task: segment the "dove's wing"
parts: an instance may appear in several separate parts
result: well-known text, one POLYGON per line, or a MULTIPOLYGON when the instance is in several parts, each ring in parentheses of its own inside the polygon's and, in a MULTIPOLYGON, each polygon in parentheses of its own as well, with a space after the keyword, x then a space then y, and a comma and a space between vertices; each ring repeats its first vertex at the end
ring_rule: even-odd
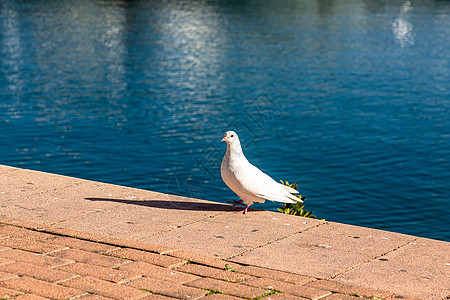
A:
POLYGON ((234 175, 237 185, 239 191, 238 195, 245 200, 246 196, 250 198, 256 197, 262 200, 265 199, 278 202, 287 203, 295 203, 301 200, 290 193, 290 191, 297 193, 297 191, 291 188, 288 189, 274 180, 269 176, 247 161, 241 167, 235 170, 234 175))
POLYGON ((221 174, 224 181, 228 187, 240 197, 247 206, 255 202, 263 203, 266 199, 277 202, 288 203, 302 202, 303 201, 291 193, 298 193, 295 189, 282 185, 274 180, 269 176, 253 165, 246 159, 242 151, 241 145, 236 133, 229 131, 225 135, 223 140, 227 142, 227 149, 221 165, 221 174))

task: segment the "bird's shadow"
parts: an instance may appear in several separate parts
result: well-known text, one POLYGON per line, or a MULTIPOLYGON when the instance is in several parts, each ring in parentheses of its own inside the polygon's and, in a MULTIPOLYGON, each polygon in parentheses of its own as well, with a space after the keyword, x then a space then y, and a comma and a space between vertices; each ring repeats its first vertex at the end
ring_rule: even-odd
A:
MULTIPOLYGON (((163 200, 134 200, 126 199, 104 198, 91 198, 89 197, 85 200, 93 201, 110 202, 114 202, 126 204, 138 205, 162 209, 180 210, 193 211, 213 211, 234 212, 244 209, 241 207, 224 204, 209 202, 210 203, 195 202, 185 201, 163 200)), ((259 210, 252 209, 252 211, 257 211, 259 210)))

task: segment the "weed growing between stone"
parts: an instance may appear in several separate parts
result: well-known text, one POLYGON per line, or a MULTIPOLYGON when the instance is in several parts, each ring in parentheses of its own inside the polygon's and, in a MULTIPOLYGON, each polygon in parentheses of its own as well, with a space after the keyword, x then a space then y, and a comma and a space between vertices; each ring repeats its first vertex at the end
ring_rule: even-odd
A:
MULTIPOLYGON (((308 212, 308 211, 304 209, 304 204, 300 202, 297 202, 293 204, 289 203, 284 203, 282 207, 277 210, 282 213, 288 214, 317 219, 317 217, 316 216, 312 214, 312 211, 308 212)), ((298 190, 298 185, 296 182, 289 184, 288 180, 284 182, 281 180, 282 184, 290 187, 296 190, 298 190)), ((297 195, 293 195, 303 201, 307 199, 307 197, 302 197, 302 195, 298 194, 297 195)))

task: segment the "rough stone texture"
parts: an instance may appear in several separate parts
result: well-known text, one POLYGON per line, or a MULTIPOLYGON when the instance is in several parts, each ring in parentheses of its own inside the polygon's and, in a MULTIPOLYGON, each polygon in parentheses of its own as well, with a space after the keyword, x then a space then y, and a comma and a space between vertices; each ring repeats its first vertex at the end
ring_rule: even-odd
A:
POLYGON ((385 298, 393 294, 390 292, 382 291, 369 288, 360 287, 327 280, 316 280, 305 285, 320 289, 327 290, 338 293, 361 296, 369 298, 372 297, 381 298, 385 298))
POLYGON ((50 298, 55 299, 65 299, 74 297, 79 296, 85 294, 84 291, 51 283, 27 277, 19 277, 4 281, 0 281, 0 286, 19 291, 31 293, 41 296, 50 298))
POLYGON ((413 297, 421 297, 429 299, 437 299, 450 296, 450 247, 449 243, 428 239, 420 238, 397 250, 386 254, 378 259, 373 260, 336 277, 334 281, 367 287, 381 289, 388 289, 393 292, 403 295, 407 295, 413 297))
POLYGON ((202 278, 188 283, 186 284, 190 286, 199 288, 203 288, 214 291, 219 291, 231 295, 248 298, 253 298, 261 296, 268 292, 267 290, 255 287, 252 287, 241 284, 234 284, 229 282, 207 278, 202 278))
POLYGON ((27 229, 15 226, 11 226, 5 225, 1 224, 3 225, 0 225, 0 232, 4 237, 8 237, 19 238, 37 241, 42 241, 49 238, 54 237, 50 234, 46 233, 27 229))
POLYGON ((308 298, 300 297, 284 293, 277 293, 273 294, 262 298, 262 299, 269 300, 278 300, 278 299, 282 300, 286 299, 287 300, 309 300, 308 298))
POLYGON ((121 247, 132 248, 140 250, 144 250, 150 252, 162 254, 168 254, 174 251, 178 251, 178 249, 173 248, 160 245, 153 244, 140 241, 132 240, 121 239, 108 237, 103 236, 101 240, 102 241, 106 243, 113 244, 121 247))
MULTIPOLYGON (((25 262, 15 262, 9 258, 0 258, 0 284, 2 279, 9 284, 14 284, 14 280, 21 278, 26 281, 14 285, 0 285, 0 289, 6 289, 6 294, 12 289, 17 295, 26 292, 20 296, 26 299, 42 299, 42 295, 55 297, 49 289, 56 288, 56 292, 68 292, 64 288, 71 287, 78 291, 84 292, 79 299, 101 299, 124 298, 118 294, 125 293, 124 287, 133 287, 130 298, 135 297, 134 293, 146 292, 142 299, 170 299, 167 297, 186 298, 212 297, 220 299, 234 299, 232 295, 218 294, 210 294, 209 290, 232 294, 237 296, 258 297, 262 296, 266 299, 316 299, 329 294, 329 290, 343 292, 361 291, 361 288, 332 281, 318 280, 312 277, 272 270, 254 266, 244 266, 205 255, 182 251, 172 250, 172 254, 178 253, 180 257, 167 256, 137 249, 132 249, 110 243, 113 239, 96 236, 101 241, 107 241, 108 245, 101 242, 87 242, 71 237, 64 237, 64 244, 75 249, 62 250, 52 254, 71 259, 67 260, 46 255, 40 255, 24 250, 11 249, 0 252, 9 252, 8 257, 25 260, 34 260, 33 264, 25 262), (126 254, 133 257, 129 260, 98 254, 100 249, 110 249, 109 253, 126 254), (272 294, 270 287, 281 290, 285 293, 272 294), (184 264, 191 258, 201 263, 184 264), (143 260, 164 265, 164 267, 145 262, 143 260), (161 264, 160 258, 170 260, 161 264), (102 267, 98 264, 105 264, 111 267, 102 267), (112 268, 117 262, 124 263, 112 268), (46 264, 45 268, 36 264, 46 264), (174 265, 178 270, 171 269, 174 265), (232 282, 242 280, 242 283, 232 282), (243 270, 250 274, 244 274, 243 270), (308 286, 302 286, 306 282, 308 286), (153 293, 146 291, 151 289, 153 293), (193 275, 188 272, 202 276, 193 275)), ((7 226, 8 235, 21 237, 13 247, 24 248, 20 243, 29 244, 30 239, 38 242, 43 238, 48 241, 53 241, 63 237, 50 234, 51 228, 47 227, 48 233, 40 233, 29 229, 12 226, 7 226)), ((345 294, 332 294, 335 299, 351 299, 345 294)), ((25 224, 37 228, 29 222, 11 222, 19 226, 25 224)), ((81 231, 77 233, 86 236, 81 231)), ((138 299, 143 295, 138 294, 138 299)))
POLYGON ((283 281, 295 284, 303 284, 315 280, 315 277, 306 276, 285 272, 279 271, 272 269, 267 269, 259 267, 253 266, 245 266, 236 268, 236 271, 255 276, 269 278, 274 280, 283 281))
POLYGON ((361 297, 349 295, 343 294, 332 294, 323 298, 323 299, 328 300, 360 300, 361 298, 361 297))
POLYGON ((121 269, 119 270, 111 268, 97 266, 93 267, 92 265, 78 262, 66 265, 58 268, 58 270, 64 271, 68 273, 81 275, 88 276, 112 282, 121 284, 137 278, 141 277, 141 275, 136 273, 131 272, 121 269))
POLYGON ((156 197, 151 193, 147 192, 148 196, 145 200, 140 200, 132 198, 115 198, 109 197, 101 198, 89 197, 78 202, 85 204, 86 202, 104 206, 110 206, 114 204, 113 208, 100 210, 92 214, 89 214, 58 223, 57 226, 91 232, 100 232, 105 235, 119 238, 130 239, 142 239, 148 236, 176 228, 200 220, 207 218, 211 215, 218 215, 230 206, 219 204, 212 204, 205 201, 200 202, 192 201, 192 199, 168 195, 156 197), (114 220, 114 226, 110 226, 101 220, 114 220))
POLYGON ((152 253, 134 249, 121 249, 109 252, 108 255, 125 259, 138 260, 146 262, 163 267, 174 267, 182 265, 188 262, 186 260, 164 255, 152 253))
POLYGON ((0 197, 1 203, 13 200, 22 199, 27 196, 39 194, 56 189, 61 189, 74 184, 80 184, 87 181, 81 179, 77 179, 48 173, 5 166, 0 166, 0 197))
POLYGON ((230 268, 235 269, 242 266, 240 264, 234 263, 217 258, 202 254, 180 250, 176 251, 172 251, 168 253, 168 255, 184 259, 191 262, 204 265, 212 266, 219 269, 226 269, 226 267, 230 268))
POLYGON ((9 259, 15 261, 23 262, 39 266, 46 267, 51 267, 49 268, 60 266, 74 261, 55 257, 51 257, 15 249, 10 249, 12 250, 8 250, 0 252, 0 258, 9 259))
POLYGON ((76 249, 98 253, 108 252, 118 248, 119 247, 103 244, 97 243, 89 241, 73 238, 65 237, 58 237, 45 240, 45 243, 51 245, 59 245, 72 248, 72 249, 76 249))
POLYGON ((29 294, 29 293, 27 294, 22 294, 14 298, 14 300, 47 300, 48 298, 43 297, 33 294, 29 294))
POLYGON ((309 299, 319 299, 331 294, 331 292, 325 290, 304 286, 297 285, 285 282, 282 282, 266 278, 257 278, 259 279, 250 280, 244 283, 247 285, 268 289, 272 289, 280 291, 284 293, 292 295, 309 299))
POLYGON ((252 278, 252 277, 244 274, 231 271, 223 270, 206 266, 194 264, 187 264, 177 268, 177 270, 197 275, 204 277, 214 278, 231 282, 239 282, 247 280, 252 278))
POLYGON ((33 171, 0 166, 0 267, 0 294, 7 298, 12 291, 17 299, 67 298, 98 299, 123 298, 124 288, 137 293, 135 298, 150 299, 190 298, 231 299, 237 297, 263 297, 267 299, 310 299, 317 297, 324 299, 354 299, 351 292, 373 294, 375 290, 384 290, 393 294, 382 300, 407 299, 440 299, 450 296, 449 285, 450 244, 382 231, 262 211, 252 210, 246 215, 234 213, 235 208, 227 205, 33 171), (265 287, 281 289, 285 293, 274 293, 265 287), (154 289, 153 293, 141 290, 150 287, 154 289), (226 294, 217 294, 206 290, 220 291, 226 294), (307 294, 298 291, 320 292, 307 294))
POLYGON ((210 300, 238 300, 243 298, 241 298, 232 296, 223 294, 211 294, 201 299, 210 300))
POLYGON ((139 289, 143 289, 151 291, 151 292, 168 296, 181 299, 196 299, 201 297, 207 294, 207 291, 200 289, 185 286, 171 281, 167 281, 150 278, 141 278, 128 283, 128 287, 129 286, 139 289))
POLYGON ((86 291, 95 294, 116 299, 138 299, 148 295, 148 292, 141 290, 129 287, 130 286, 115 284, 110 282, 95 278, 87 276, 77 278, 67 281, 63 282, 62 285, 86 291))
POLYGON ((67 249, 67 247, 59 245, 53 245, 31 239, 13 237, 11 238, 0 239, 0 245, 12 247, 16 246, 16 249, 19 249, 37 253, 49 253, 65 249, 67 249), (18 244, 21 247, 17 247, 18 244))
POLYGON ((120 270, 127 271, 145 276, 159 279, 167 281, 171 281, 182 284, 193 280, 198 279, 198 276, 193 275, 184 273, 170 269, 165 268, 140 261, 136 261, 122 266, 121 265, 120 270))
POLYGON ((2 251, 9 250, 12 248, 5 246, 0 246, 0 253, 2 251))
POLYGON ((155 294, 151 294, 145 297, 140 299, 141 300, 172 300, 176 298, 155 294))
POLYGON ((0 281, 6 280, 17 277, 17 274, 13 273, 4 272, 0 271, 0 281))
POLYGON ((3 258, 0 257, 0 266, 11 263, 15 262, 14 261, 9 259, 3 258))
POLYGON ((61 189, 34 194, 26 197, 21 200, 21 204, 12 205, 11 200, 3 211, 6 216, 14 216, 40 223, 59 226, 63 227, 64 222, 68 222, 69 220, 99 212, 119 206, 124 204, 108 201, 91 201, 84 198, 88 195, 94 199, 101 199, 108 197, 109 193, 124 195, 129 194, 127 188, 117 187, 107 191, 92 183, 84 183, 79 185, 75 184, 61 189))
MULTIPOLYGON (((112 300, 113 298, 106 297, 97 295, 90 294, 83 296, 78 299, 87 300, 112 300)), ((140 298, 142 299, 146 299, 145 296, 144 298, 140 298)))
POLYGON ((327 278, 337 274, 357 265, 364 263, 380 255, 414 240, 414 237, 372 229, 335 223, 326 223, 301 233, 295 234, 286 238, 264 246, 234 258, 233 261, 270 268, 276 265, 278 270, 322 278, 327 278), (295 261, 308 263, 291 263, 295 261))
POLYGON ((19 295, 23 292, 21 292, 14 290, 2 287, 0 287, 0 299, 6 299, 10 297, 12 297, 16 295, 19 295))
POLYGON ((309 219, 305 219, 290 215, 276 214, 264 211, 253 211, 252 213, 246 214, 223 214, 197 222, 166 232, 144 239, 144 241, 152 243, 160 244, 208 255, 213 255, 223 259, 240 254, 267 243, 290 235, 322 223, 323 221, 309 219))
POLYGON ((89 264, 98 266, 109 267, 116 267, 124 264, 130 262, 125 259, 117 258, 90 252, 76 249, 69 249, 49 254, 52 256, 89 264))
POLYGON ((21 262, 16 262, 0 266, 0 271, 15 274, 22 276, 26 276, 41 280, 50 282, 54 283, 60 281, 66 280, 74 277, 74 274, 61 271, 50 268, 42 267, 21 262))

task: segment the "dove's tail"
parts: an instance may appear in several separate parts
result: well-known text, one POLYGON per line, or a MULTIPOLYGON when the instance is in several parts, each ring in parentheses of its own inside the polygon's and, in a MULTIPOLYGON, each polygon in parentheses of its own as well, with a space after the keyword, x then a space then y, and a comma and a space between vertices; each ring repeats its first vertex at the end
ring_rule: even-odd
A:
POLYGON ((290 187, 283 184, 280 184, 282 187, 290 193, 293 194, 298 194, 299 192, 293 188, 290 187))
POLYGON ((290 195, 285 195, 291 200, 293 200, 292 203, 299 202, 303 203, 303 199, 302 201, 299 197, 294 196, 296 195, 288 194, 290 195))
POLYGON ((289 199, 288 201, 283 201, 286 203, 292 203, 299 202, 303 203, 303 199, 302 201, 299 197, 291 194, 298 194, 299 192, 293 188, 290 187, 282 184, 280 184, 288 193, 283 194, 289 199), (289 200, 292 200, 292 202, 290 201, 289 200))

